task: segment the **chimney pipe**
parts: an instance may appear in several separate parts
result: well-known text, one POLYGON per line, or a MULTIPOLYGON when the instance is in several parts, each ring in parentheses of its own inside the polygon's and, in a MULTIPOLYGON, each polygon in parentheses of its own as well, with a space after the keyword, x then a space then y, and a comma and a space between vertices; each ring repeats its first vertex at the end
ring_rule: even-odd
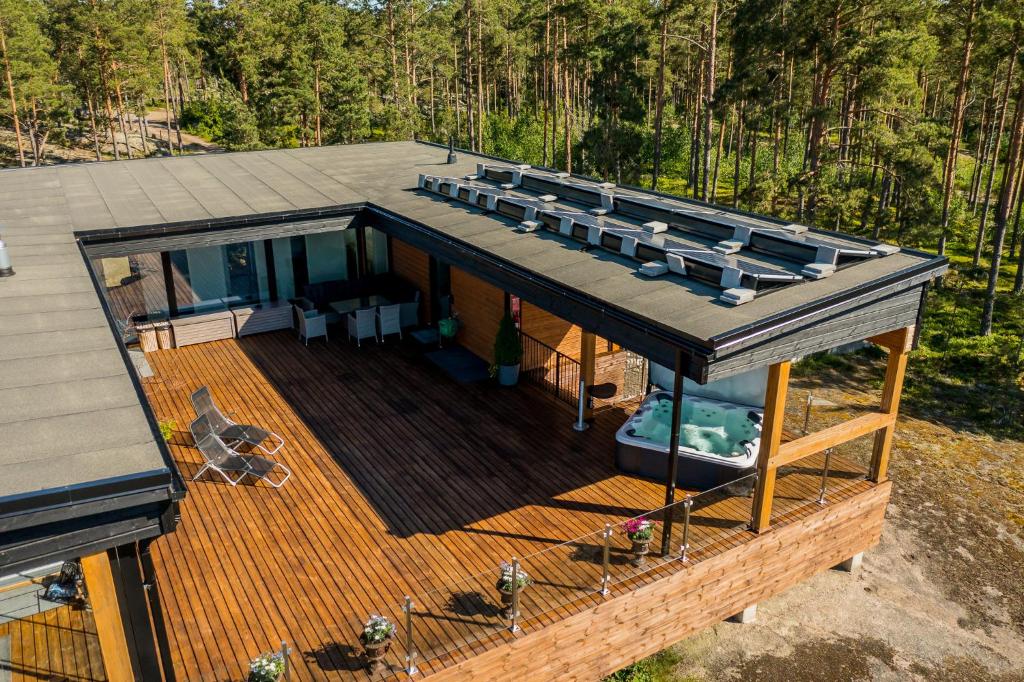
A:
POLYGON ((449 149, 447 159, 447 164, 453 164, 457 163, 457 155, 455 154, 454 147, 453 138, 450 134, 449 139, 449 149))
POLYGON ((3 240, 0 237, 0 277, 6 277, 13 276, 15 273, 12 267, 9 253, 3 240))

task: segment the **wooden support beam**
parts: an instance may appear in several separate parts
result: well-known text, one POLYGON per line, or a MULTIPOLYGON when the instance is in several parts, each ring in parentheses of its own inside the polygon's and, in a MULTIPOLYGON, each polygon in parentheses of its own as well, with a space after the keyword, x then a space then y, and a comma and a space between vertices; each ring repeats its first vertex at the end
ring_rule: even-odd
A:
MULTIPOLYGON (((876 432, 869 474, 869 479, 876 483, 886 480, 889 459, 908 358, 907 346, 896 346, 890 350, 881 402, 881 410, 890 417, 889 423, 876 432)), ((913 336, 913 327, 904 330, 909 338, 913 336)))
POLYGON ((766 390, 764 416, 761 435, 761 444, 758 460, 758 478, 754 496, 751 529, 759 533, 769 528, 774 490, 776 470, 770 463, 777 457, 781 442, 791 362, 785 361, 770 366, 766 390))
POLYGON ((887 412, 871 412, 783 444, 779 448, 778 452, 768 463, 769 468, 775 469, 811 455, 875 432, 892 424, 896 416, 887 412))
POLYGON ((105 551, 93 555, 82 557, 81 561, 89 602, 92 608, 105 669, 107 677, 112 682, 127 682, 134 679, 134 675, 129 652, 109 556, 105 551))
POLYGON ((914 325, 909 327, 898 329, 868 338, 867 341, 883 347, 892 352, 904 353, 910 350, 913 343, 915 329, 914 325))
MULTIPOLYGON (((580 343, 580 354, 581 374, 585 387, 588 388, 594 385, 595 380, 596 334, 584 330, 581 332, 580 343)), ((590 420, 593 416, 593 411, 592 402, 589 398, 585 400, 584 414, 583 415, 585 420, 590 420)))

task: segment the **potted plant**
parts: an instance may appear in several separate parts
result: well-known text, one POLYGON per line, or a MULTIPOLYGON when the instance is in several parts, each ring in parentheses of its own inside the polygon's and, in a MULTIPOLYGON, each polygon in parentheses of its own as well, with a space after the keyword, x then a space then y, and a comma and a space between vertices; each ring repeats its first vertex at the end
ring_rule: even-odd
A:
POLYGON ((363 627, 363 631, 360 635, 360 641, 363 647, 369 673, 373 673, 381 667, 383 659, 389 651, 396 629, 395 625, 386 617, 374 614, 366 622, 363 627))
POLYGON ((503 608, 501 614, 503 618, 510 620, 519 615, 513 609, 513 586, 520 592, 532 583, 530 576, 522 569, 515 570, 513 565, 503 561, 500 566, 499 578, 496 583, 496 588, 499 592, 501 603, 503 608))
POLYGON ((646 562, 646 556, 650 550, 650 544, 656 522, 642 516, 625 521, 622 525, 623 530, 632 544, 631 550, 634 556, 631 562, 633 566, 638 567, 643 566, 646 562))
POLYGON ((175 420, 171 419, 163 420, 158 422, 158 427, 162 437, 166 443, 170 443, 177 427, 175 420))
POLYGON ((499 325, 494 346, 494 361, 497 368, 496 373, 499 384, 503 386, 511 386, 517 384, 523 350, 520 334, 510 314, 506 312, 499 325))
POLYGON ((250 662, 247 682, 278 682, 282 677, 285 667, 284 655, 280 652, 272 652, 262 654, 250 662))

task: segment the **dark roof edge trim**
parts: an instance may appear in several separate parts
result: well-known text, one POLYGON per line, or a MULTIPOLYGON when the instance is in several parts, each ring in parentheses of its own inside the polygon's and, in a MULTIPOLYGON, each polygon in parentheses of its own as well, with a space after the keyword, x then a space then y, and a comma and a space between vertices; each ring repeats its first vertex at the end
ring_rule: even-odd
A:
POLYGON ((928 261, 891 274, 879 279, 777 314, 711 339, 716 351, 725 350, 738 343, 749 340, 783 326, 797 322, 805 318, 852 302, 886 288, 901 285, 901 289, 910 288, 932 280, 948 271, 949 258, 933 256, 928 261))
POLYGON ((84 242, 79 238, 77 244, 111 334, 128 374, 136 394, 137 399, 149 425, 151 433, 165 465, 170 473, 169 487, 171 501, 185 499, 186 487, 167 445, 159 430, 157 419, 146 397, 123 340, 118 332, 114 323, 114 318, 86 250, 84 242))
POLYGON ((133 226, 76 231, 73 233, 79 242, 88 245, 151 237, 192 234, 241 228, 275 225, 309 219, 354 216, 366 205, 363 201, 313 209, 297 209, 248 215, 133 226))

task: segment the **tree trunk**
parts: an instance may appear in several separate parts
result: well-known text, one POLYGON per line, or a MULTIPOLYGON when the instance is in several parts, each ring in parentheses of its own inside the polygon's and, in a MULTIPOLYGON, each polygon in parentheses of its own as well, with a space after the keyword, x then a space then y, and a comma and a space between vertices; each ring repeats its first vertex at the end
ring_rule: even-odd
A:
POLYGON ((476 152, 475 123, 474 107, 472 101, 473 85, 472 56, 472 0, 465 0, 464 5, 465 22, 464 47, 465 51, 464 66, 465 71, 464 90, 466 105, 468 138, 470 150, 476 152))
POLYGON ((128 131, 129 127, 125 122, 124 101, 122 95, 120 78, 115 78, 115 93, 117 100, 117 113, 119 125, 126 149, 126 153, 129 159, 135 158, 130 145, 128 131))
POLYGON ((715 102, 715 92, 716 84, 715 80, 717 39, 717 0, 711 0, 710 17, 710 24, 708 44, 705 90, 704 119, 704 142, 701 199, 707 202, 709 197, 709 182, 711 159, 711 140, 713 133, 713 109, 715 102))
MULTIPOLYGON (((322 146, 322 114, 321 91, 320 70, 321 66, 318 60, 314 68, 314 83, 315 105, 314 117, 315 125, 315 146, 322 146)), ((431 93, 431 105, 433 102, 433 93, 431 93)), ((433 84, 431 79, 431 85, 433 84)))
POLYGON ((740 171, 743 143, 743 132, 745 108, 745 101, 740 104, 736 127, 736 137, 733 180, 734 188, 733 193, 732 204, 733 208, 738 208, 740 189, 740 171))
POLYGON ((1009 99, 1013 77, 1014 66, 1017 54, 1016 44, 1011 53, 1007 73, 1006 81, 1001 99, 1002 103, 995 134, 984 195, 981 214, 972 263, 975 268, 979 266, 983 250, 986 227, 991 199, 991 193, 1001 147, 1003 131, 1007 110, 1009 106, 1009 99))
POLYGON ((13 125, 16 139, 18 157, 20 166, 25 168, 25 161, 22 136, 18 113, 17 103, 10 64, 8 56, 4 31, 0 27, 0 56, 2 56, 9 99, 13 125))
POLYGON ((86 92, 86 98, 89 114, 95 152, 96 157, 96 161, 101 161, 102 157, 98 128, 95 113, 95 108, 91 91, 87 89, 86 92))
POLYGON ((668 11, 663 7, 659 50, 657 80, 655 99, 655 112, 653 150, 653 167, 651 185, 651 190, 656 190, 660 174, 662 149, 662 137, 664 102, 665 68, 667 40, 668 11))
POLYGON ((952 196, 954 190, 959 147, 962 134, 974 39, 975 18, 977 13, 978 0, 971 0, 966 24, 963 51, 950 128, 950 141, 944 167, 942 193, 942 208, 940 224, 940 235, 937 247, 938 256, 945 254, 949 223, 949 213, 952 196))
MULTIPOLYGON (((1022 79, 1019 87, 1008 158, 1005 168, 999 203, 996 210, 993 250, 981 323, 981 334, 986 336, 992 333, 994 308, 1004 240, 1009 216, 1013 204, 1016 187, 1015 179, 1021 158, 1021 146, 1024 139, 1024 79, 1022 79)), ((1015 292, 1019 289, 1015 285, 1015 292)), ((1020 275, 1018 270, 1018 280, 1020 275)))
MULTIPOLYGON (((1024 167, 1018 173, 1016 193, 1017 201, 1016 214, 1009 255, 1012 260, 1015 256, 1017 247, 1019 246, 1020 229, 1022 220, 1022 209, 1024 209, 1024 167)), ((1018 277, 1023 273, 1018 272, 1018 277)))
MULTIPOLYGON (((161 40, 161 53, 163 76, 164 106, 166 134, 166 138, 168 153, 173 157, 174 152, 171 135, 171 103, 170 72, 169 61, 165 43, 161 40)), ((243 93, 243 103, 247 98, 246 94, 243 93)))

